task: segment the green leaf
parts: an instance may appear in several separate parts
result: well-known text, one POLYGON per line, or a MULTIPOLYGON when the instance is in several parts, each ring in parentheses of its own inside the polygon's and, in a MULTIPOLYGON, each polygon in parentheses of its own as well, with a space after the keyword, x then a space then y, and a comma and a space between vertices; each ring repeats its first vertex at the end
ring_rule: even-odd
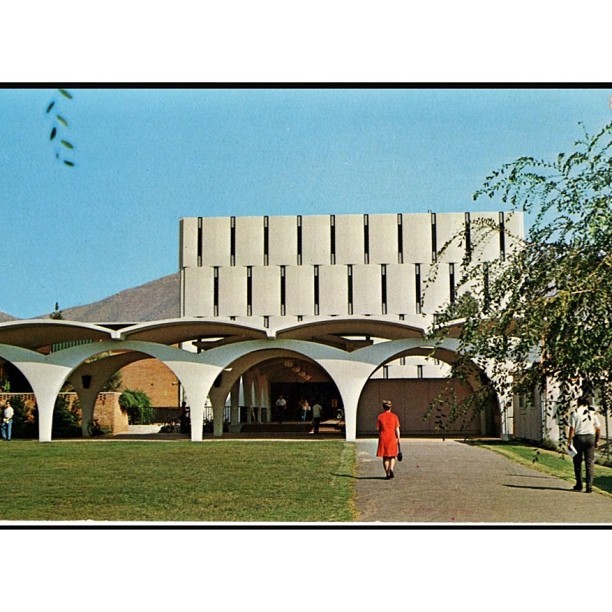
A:
POLYGON ((46 110, 47 115, 50 111, 51 111, 55 104, 55 101, 52 101, 48 106, 46 110))
POLYGON ((55 137, 57 133, 57 129, 54 127, 53 127, 50 134, 50 140, 53 140, 55 137))
POLYGON ((62 140, 60 141, 62 145, 69 149, 74 149, 74 146, 69 142, 65 140, 62 140))
POLYGON ((59 122, 66 127, 68 127, 68 123, 61 115, 57 115, 56 117, 58 121, 59 122))
POLYGON ((64 164, 70 167, 74 167, 75 165, 74 163, 68 160, 64 160, 64 164))
POLYGON ((60 94, 69 99, 72 99, 73 97, 67 90, 63 89, 59 89, 57 90, 61 93, 60 94))

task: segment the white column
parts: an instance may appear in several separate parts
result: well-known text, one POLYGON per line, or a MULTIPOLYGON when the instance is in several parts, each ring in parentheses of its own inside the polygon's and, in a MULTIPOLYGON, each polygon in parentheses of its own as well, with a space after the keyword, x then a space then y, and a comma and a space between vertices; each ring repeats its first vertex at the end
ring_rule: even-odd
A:
POLYGON ((239 402, 240 386, 240 378, 232 386, 230 398, 231 404, 231 412, 230 421, 231 425, 238 425, 240 420, 240 406, 239 402))
POLYGON ((203 440, 203 427, 205 403, 214 382, 222 370, 221 367, 189 361, 175 361, 165 360, 164 363, 176 374, 184 388, 190 408, 191 428, 191 441, 199 441, 203 440))
POLYGON ((36 397, 38 412, 39 442, 50 442, 52 438, 52 421, 55 402, 62 387, 70 371, 69 367, 45 363, 22 363, 14 362, 28 380, 36 397))
POLYGON ((352 442, 356 441, 357 418, 357 409, 360 396, 366 383, 376 367, 369 363, 340 360, 330 360, 322 359, 318 361, 324 367, 335 383, 342 397, 345 419, 345 438, 347 442, 352 442))
POLYGON ((255 414, 257 423, 262 423, 262 414, 261 395, 260 378, 258 372, 253 378, 253 395, 255 407, 255 414))
POLYGON ((223 421, 225 402, 225 398, 223 398, 218 394, 213 398, 212 393, 210 397, 212 402, 213 414, 213 437, 222 437, 223 433, 223 421))
POLYGON ((259 421, 271 422, 271 411, 269 397, 269 384, 266 376, 258 372, 256 377, 257 385, 257 394, 259 409, 259 421), (264 409, 265 411, 265 417, 263 417, 264 409))
POLYGON ((253 382, 251 376, 246 373, 242 376, 243 386, 244 404, 247 409, 247 423, 251 423, 253 414, 253 382))

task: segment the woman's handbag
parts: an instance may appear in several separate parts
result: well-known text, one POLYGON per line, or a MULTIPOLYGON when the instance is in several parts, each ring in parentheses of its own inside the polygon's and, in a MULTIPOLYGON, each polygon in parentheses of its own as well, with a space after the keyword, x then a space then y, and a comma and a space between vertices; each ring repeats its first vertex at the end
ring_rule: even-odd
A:
POLYGON ((398 448, 397 461, 401 462, 403 459, 403 454, 401 450, 401 446, 399 442, 398 443, 398 448))

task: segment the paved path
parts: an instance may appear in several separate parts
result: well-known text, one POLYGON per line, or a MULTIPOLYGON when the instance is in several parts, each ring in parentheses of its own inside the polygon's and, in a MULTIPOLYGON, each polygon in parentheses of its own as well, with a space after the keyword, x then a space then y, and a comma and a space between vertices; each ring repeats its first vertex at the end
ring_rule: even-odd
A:
POLYGON ((572 483, 517 464, 492 451, 453 440, 423 439, 403 439, 402 446, 404 461, 396 464, 395 479, 386 480, 381 459, 376 457, 376 439, 357 440, 358 479, 356 499, 360 522, 471 524, 476 523, 549 524, 592 524, 612 523, 612 497, 597 493, 590 494, 573 492, 572 483))

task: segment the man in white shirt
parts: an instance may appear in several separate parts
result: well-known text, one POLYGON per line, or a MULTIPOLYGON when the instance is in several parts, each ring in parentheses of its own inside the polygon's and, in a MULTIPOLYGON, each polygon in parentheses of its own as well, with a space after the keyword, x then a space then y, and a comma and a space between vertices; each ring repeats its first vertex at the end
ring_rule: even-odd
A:
POLYGON ((278 423, 282 423, 285 418, 287 402, 283 395, 280 395, 278 399, 277 399, 275 403, 276 413, 276 419, 278 423))
POLYGON ((594 454, 600 437, 601 425, 594 408, 590 406, 587 398, 583 396, 578 399, 578 409, 570 415, 568 441, 568 448, 573 444, 576 454, 573 459, 576 484, 572 489, 576 491, 582 491, 582 461, 584 456, 586 472, 586 492, 591 494, 593 482, 594 454))
POLYGON ((14 410, 8 400, 3 411, 3 416, 1 428, 2 436, 2 440, 10 441, 12 437, 12 423, 14 415, 14 410))
POLYGON ((310 433, 317 434, 319 433, 320 424, 322 415, 322 407, 317 399, 314 403, 312 408, 313 414, 313 428, 310 433))

